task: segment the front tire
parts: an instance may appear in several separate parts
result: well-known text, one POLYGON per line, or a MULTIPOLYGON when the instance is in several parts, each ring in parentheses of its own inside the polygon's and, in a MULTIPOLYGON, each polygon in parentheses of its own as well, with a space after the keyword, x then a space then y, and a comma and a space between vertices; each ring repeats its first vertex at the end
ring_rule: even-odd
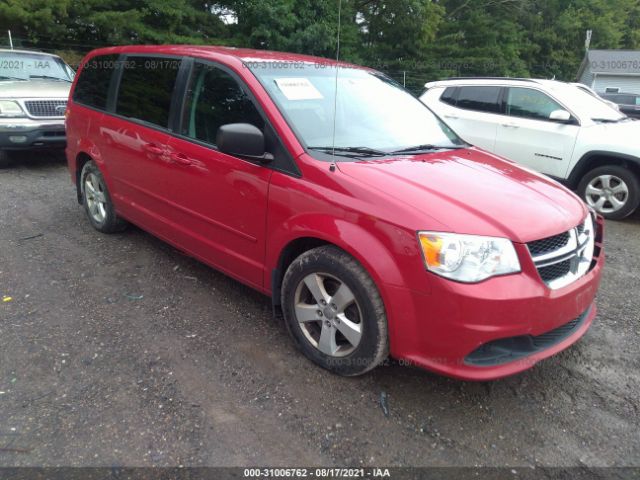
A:
POLYGON ((292 262, 285 274, 282 287, 282 307, 287 328, 297 346, 308 359, 331 372, 346 376, 361 375, 372 369, 388 356, 387 322, 384 306, 376 285, 360 263, 337 247, 323 246, 305 252, 292 262))
POLYGON ((639 180, 633 172, 623 167, 611 165, 594 168, 583 177, 578 187, 578 193, 584 201, 607 219, 616 220, 622 219, 634 212, 640 203, 640 189, 639 180))
POLYGON ((103 233, 112 233, 121 231, 126 228, 126 222, 117 216, 110 194, 108 190, 103 176, 96 164, 92 161, 88 161, 83 167, 80 178, 81 184, 82 202, 88 218, 94 228, 103 233))

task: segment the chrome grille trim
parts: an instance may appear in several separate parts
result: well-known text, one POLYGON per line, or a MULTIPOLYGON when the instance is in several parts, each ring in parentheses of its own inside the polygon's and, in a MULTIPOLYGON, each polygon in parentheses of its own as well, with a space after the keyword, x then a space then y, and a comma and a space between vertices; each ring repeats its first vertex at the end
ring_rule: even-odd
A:
POLYGON ((29 116, 36 118, 63 118, 66 109, 67 101, 66 99, 32 99, 28 100, 24 100, 23 102, 25 109, 29 116))
POLYGON ((534 263, 542 280, 550 289, 557 289, 567 286, 586 274, 591 268, 595 245, 595 220, 591 214, 578 226, 562 234, 536 241, 527 244, 534 263), (536 254, 540 250, 538 246, 542 244, 553 244, 553 239, 563 234, 565 239, 568 232, 568 239, 565 245, 553 251, 546 251, 536 254))

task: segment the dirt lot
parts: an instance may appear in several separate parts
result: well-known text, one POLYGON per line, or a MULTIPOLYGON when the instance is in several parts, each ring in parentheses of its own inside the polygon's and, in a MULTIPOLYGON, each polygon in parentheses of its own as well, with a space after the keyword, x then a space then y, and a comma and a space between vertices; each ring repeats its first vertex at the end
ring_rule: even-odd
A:
POLYGON ((12 296, 12 301, 0 303, 0 466, 27 465, 124 466, 161 465, 343 465, 640 466, 640 366, 638 343, 640 331, 640 214, 626 221, 607 223, 607 264, 599 299, 599 316, 590 331, 577 345, 521 375, 490 383, 465 383, 392 363, 360 378, 338 378, 312 365, 294 350, 281 321, 272 319, 269 299, 202 265, 136 228, 108 237, 93 231, 76 201, 63 159, 49 156, 21 157, 19 165, 0 171, 0 296, 12 296), (388 398, 389 416, 385 416, 379 400, 383 391, 388 398))

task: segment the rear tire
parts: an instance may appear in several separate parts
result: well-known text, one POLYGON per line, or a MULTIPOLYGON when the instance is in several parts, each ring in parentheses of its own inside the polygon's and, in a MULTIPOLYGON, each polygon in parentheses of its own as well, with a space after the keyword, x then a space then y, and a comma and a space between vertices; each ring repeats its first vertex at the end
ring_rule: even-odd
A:
POLYGON ((83 167, 80 178, 80 185, 82 197, 82 204, 89 220, 95 229, 103 233, 112 233, 119 232, 125 229, 127 225, 126 221, 117 216, 111 197, 106 185, 104 178, 96 164, 92 161, 88 161, 83 167))
POLYGON ((282 307, 287 328, 295 343, 305 356, 318 365, 336 374, 347 376, 361 375, 372 369, 388 356, 387 320, 382 299, 374 282, 359 262, 338 248, 331 246, 324 246, 307 251, 294 260, 285 273, 282 288, 282 307))
POLYGON ((606 165, 592 170, 583 177, 578 187, 578 193, 584 201, 607 219, 616 220, 622 219, 634 212, 640 203, 640 185, 637 176, 627 168, 613 165, 606 165))

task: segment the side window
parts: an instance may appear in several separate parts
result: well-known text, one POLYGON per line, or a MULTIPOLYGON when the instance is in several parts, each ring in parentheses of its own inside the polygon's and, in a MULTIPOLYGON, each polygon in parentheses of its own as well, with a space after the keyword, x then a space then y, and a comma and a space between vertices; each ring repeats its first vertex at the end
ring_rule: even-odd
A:
POLYGON ((116 70, 117 66, 118 55, 108 55, 95 57, 84 63, 73 93, 73 101, 80 104, 104 110, 106 109, 109 86, 113 72, 116 70))
POLYGON ((457 107, 472 110, 494 113, 500 113, 500 108, 498 102, 500 91, 500 87, 494 86, 464 86, 466 87, 461 87, 457 97, 457 107))
POLYGON ((528 88, 515 87, 509 89, 506 108, 507 114, 511 116, 540 120, 549 120, 550 113, 555 110, 564 109, 563 107, 543 92, 528 88))
POLYGON ((116 113, 128 117, 144 121, 162 127, 167 128, 169 124, 169 116, 172 97, 181 61, 177 59, 158 57, 144 57, 132 56, 126 58, 123 67, 116 106, 116 113))
POLYGON ((187 92, 182 121, 182 135, 215 145, 217 131, 220 126, 230 123, 249 123, 263 130, 265 124, 263 119, 253 103, 242 88, 230 74, 212 65, 196 62, 192 73, 187 92))
POLYGON ((440 100, 444 103, 455 106, 456 102, 455 97, 456 91, 456 87, 447 87, 444 91, 440 98, 440 100))

